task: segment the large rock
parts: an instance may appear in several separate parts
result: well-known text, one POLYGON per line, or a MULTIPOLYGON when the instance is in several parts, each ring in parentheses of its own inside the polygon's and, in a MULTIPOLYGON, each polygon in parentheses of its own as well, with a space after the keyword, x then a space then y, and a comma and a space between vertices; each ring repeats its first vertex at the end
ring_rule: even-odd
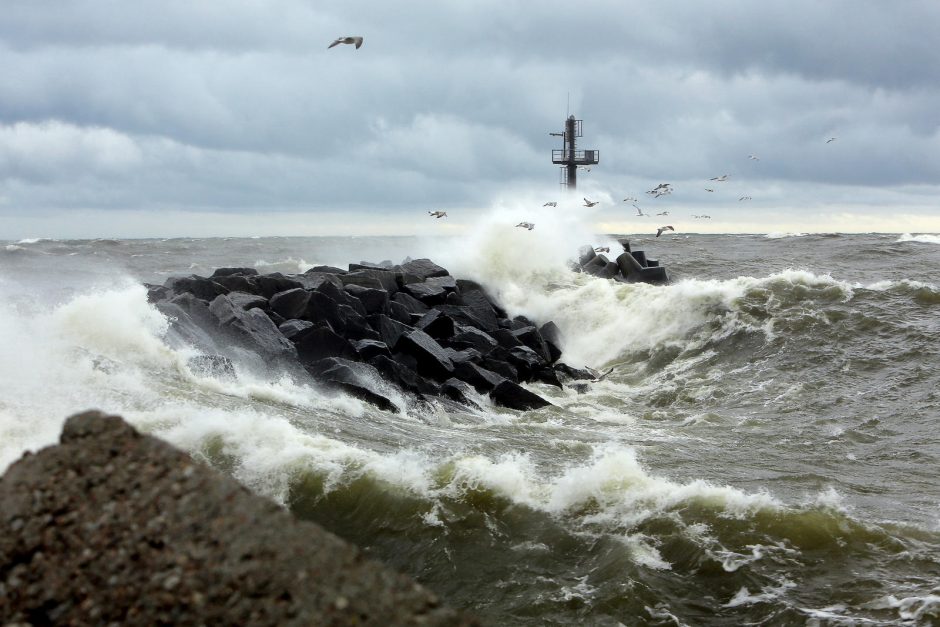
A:
POLYGON ((508 380, 503 380, 490 392, 490 396, 493 401, 500 405, 514 409, 523 410, 537 409, 553 405, 553 404, 534 393, 527 390, 521 386, 508 380))
POLYGON ((403 352, 415 358, 418 366, 418 373, 442 380, 450 377, 454 370, 454 366, 443 348, 429 335, 418 329, 414 329, 402 335, 396 344, 394 350, 403 352))
POLYGON ((227 293, 228 289, 211 279, 194 275, 182 277, 174 277, 168 278, 163 285, 168 288, 175 294, 189 293, 202 300, 208 301, 212 301, 216 296, 227 293))
POLYGON ((253 289, 253 293, 258 294, 270 299, 276 293, 296 288, 301 288, 305 286, 302 283, 296 280, 286 277, 280 273, 272 273, 268 274, 248 277, 253 289))
POLYGON ((298 357, 303 364, 309 364, 330 357, 338 357, 350 359, 358 358, 358 353, 352 343, 326 326, 315 326, 306 330, 298 332, 292 339, 295 343, 298 357))
POLYGON ((376 289, 365 287, 355 284, 347 284, 344 289, 349 294, 361 302, 367 314, 384 313, 387 311, 390 300, 388 291, 381 289, 376 289))
POLYGON ((364 557, 360 550, 310 522, 299 521, 277 504, 252 494, 234 480, 207 467, 160 440, 140 434, 118 417, 89 411, 66 421, 60 444, 23 457, 9 468, 0 483, 0 623, 46 625, 164 624, 247 625, 473 625, 475 621, 441 605, 435 595, 409 578, 364 557))
POLYGON ((401 264, 400 269, 403 273, 411 274, 417 277, 420 282, 432 277, 442 277, 450 274, 445 269, 426 258, 422 258, 401 264))
POLYGON ((400 412, 401 408, 396 405, 392 399, 394 391, 383 379, 379 372, 371 364, 335 357, 328 357, 307 366, 307 370, 315 376, 317 380, 329 387, 340 389, 354 397, 367 402, 385 411, 400 412))
POLYGON ((272 320, 259 309, 244 310, 239 307, 226 295, 219 295, 210 303, 209 310, 218 320, 219 328, 247 348, 258 354, 267 361, 296 357, 296 352, 292 343, 281 334, 272 320))

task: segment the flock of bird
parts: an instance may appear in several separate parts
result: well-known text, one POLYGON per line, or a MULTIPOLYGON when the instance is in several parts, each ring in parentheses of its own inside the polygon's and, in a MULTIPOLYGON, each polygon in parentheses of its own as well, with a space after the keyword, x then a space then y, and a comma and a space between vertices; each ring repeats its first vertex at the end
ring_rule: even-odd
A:
MULTIPOLYGON (((363 36, 342 36, 334 40, 328 47, 329 49, 342 44, 353 45, 357 49, 363 45, 363 36)), ((672 193, 673 189, 670 183, 661 183, 646 193, 654 198, 658 198, 672 193)), ((631 197, 626 197, 622 202, 630 202, 637 212, 636 217, 650 217, 650 214, 644 213, 638 204, 638 199, 631 197)), ((660 237, 666 231, 676 231, 672 225, 665 225, 657 228, 656 237, 660 237)), ((429 215, 437 219, 447 217, 447 211, 436 210, 438 211, 428 211, 429 215)), ((708 179, 718 183, 725 182, 731 177, 728 173, 708 179)), ((521 222, 515 226, 532 231, 535 225, 530 222, 521 222)), ((584 198, 584 206, 590 208, 598 205, 600 201, 594 201, 584 198)), ((712 219, 709 215, 692 214, 692 219, 712 219)), ((740 196, 738 202, 751 201, 752 197, 748 195, 740 196)), ((544 207, 557 207, 557 201, 545 202, 544 207)), ((748 160, 760 161, 759 157, 754 154, 748 154, 748 160)), ((590 172, 592 168, 585 166, 578 166, 579 170, 590 172)), ((826 140, 826 144, 836 141, 837 137, 831 137, 826 140)), ((670 212, 665 211, 654 214, 658 216, 666 216, 670 212)), ((596 248, 597 251, 609 252, 609 248, 596 248)), ((714 193, 715 189, 706 187, 705 192, 714 193)))

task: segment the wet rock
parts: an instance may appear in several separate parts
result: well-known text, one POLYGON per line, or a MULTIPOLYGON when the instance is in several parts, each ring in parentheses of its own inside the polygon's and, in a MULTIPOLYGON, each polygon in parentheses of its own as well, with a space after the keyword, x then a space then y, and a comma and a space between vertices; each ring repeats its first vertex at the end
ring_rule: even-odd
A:
POLYGON ((209 311, 216 317, 220 329, 266 360, 276 360, 296 357, 296 352, 292 343, 283 336, 272 321, 259 309, 244 310, 236 306, 227 295, 219 295, 209 304, 209 311))
POLYGON ((439 385, 421 376, 414 369, 404 364, 400 355, 395 355, 393 359, 382 355, 377 355, 368 361, 387 380, 392 382, 407 391, 417 394, 436 396, 440 393, 439 385))
POLYGON ((307 370, 320 382, 328 387, 340 389, 354 397, 367 402, 385 411, 398 412, 402 410, 390 399, 394 392, 383 381, 379 372, 371 364, 335 357, 329 357, 307 365, 307 370))
POLYGON ((454 366, 444 350, 434 339, 424 332, 418 329, 414 329, 403 334, 399 339, 394 348, 415 358, 417 362, 417 370, 419 374, 443 380, 450 377, 454 370, 454 366))
POLYGON ((385 342, 379 340, 369 339, 363 339, 361 340, 356 340, 351 343, 357 354, 360 359, 368 362, 373 358, 379 355, 383 355, 387 357, 391 358, 391 352, 385 342))
POLYGON ((448 339, 454 335, 455 327, 453 319, 448 316, 437 309, 432 309, 426 313, 416 322, 415 327, 424 331, 429 335, 437 340, 448 339))
POLYGON ((255 276, 259 274, 257 269, 250 267, 224 267, 218 268, 210 275, 210 278, 215 279, 220 277, 237 276, 241 276, 245 277, 250 276, 255 276))
POLYGON ((268 299, 258 295, 237 291, 230 291, 227 295, 232 302, 234 306, 238 307, 245 310, 256 308, 263 310, 269 308, 269 303, 268 299))
POLYGON ((553 404, 534 393, 527 390, 521 386, 508 380, 503 380, 490 392, 490 396, 493 401, 498 404, 512 409, 523 410, 537 409, 553 405, 553 404))
POLYGON ((397 292, 392 297, 392 301, 399 304, 407 310, 409 314, 422 314, 428 311, 430 307, 406 292, 397 292))
POLYGON ((553 361, 548 347, 540 332, 533 326, 527 326, 512 332, 512 335, 518 339, 521 343, 534 351, 546 363, 553 361))
POLYGON ((356 359, 358 354, 354 347, 348 340, 334 332, 331 328, 324 326, 315 326, 296 334, 293 339, 295 344, 298 358, 302 364, 309 364, 330 357, 336 357, 348 359, 356 359))
POLYGON ((499 374, 474 363, 468 361, 455 364, 454 373, 455 377, 466 382, 472 386, 479 392, 485 393, 491 390, 505 378, 499 374))
POLYGON ((278 330, 289 340, 295 338, 298 334, 314 327, 314 323, 304 320, 292 319, 286 321, 278 326, 278 330))
POLYGON ((446 299, 446 290, 442 287, 425 282, 423 283, 411 283, 403 286, 403 291, 427 306, 431 306, 444 303, 446 299))
POLYGON ((383 289, 375 289, 364 287, 354 284, 347 284, 344 289, 349 294, 361 302, 367 314, 383 313, 388 310, 389 298, 389 293, 383 289))
POLYGON ((182 277, 174 277, 168 278, 163 285, 168 288, 175 294, 189 293, 198 298, 205 301, 211 301, 216 297, 229 291, 223 286, 211 279, 194 275, 182 277))
POLYGON ((280 273, 271 273, 269 274, 260 275, 250 277, 249 280, 253 288, 252 292, 263 296, 269 299, 277 293, 297 288, 303 288, 303 283, 289 278, 280 273))
POLYGON ((422 258, 401 264, 400 271, 416 276, 421 281, 435 277, 442 277, 449 274, 445 269, 426 258, 422 258))
POLYGON ((455 332, 451 340, 456 343, 461 343, 474 348, 482 354, 487 354, 500 345, 494 338, 485 332, 475 327, 458 325, 455 329, 455 332))
POLYGON ((552 320, 539 327, 539 332, 546 344, 549 354, 549 361, 552 363, 556 362, 562 355, 561 346, 561 331, 552 320))

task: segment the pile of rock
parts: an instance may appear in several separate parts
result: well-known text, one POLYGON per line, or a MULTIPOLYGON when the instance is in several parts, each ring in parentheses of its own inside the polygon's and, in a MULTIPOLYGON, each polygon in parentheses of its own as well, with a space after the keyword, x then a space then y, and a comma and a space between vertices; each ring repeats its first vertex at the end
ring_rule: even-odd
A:
POLYGON ((577 265, 574 270, 588 273, 601 278, 605 278, 628 282, 642 282, 656 284, 663 284, 668 282, 668 277, 665 268, 660 266, 658 260, 648 259, 643 251, 632 251, 629 241, 625 239, 618 240, 624 251, 612 261, 602 254, 597 254, 591 246, 584 246, 579 252, 579 257, 577 265))
POLYGON ((523 410, 547 406, 551 403, 521 386, 520 382, 538 381, 562 387, 562 380, 595 378, 593 371, 573 368, 558 362, 561 353, 559 331, 552 321, 539 326, 522 316, 510 319, 477 282, 453 278, 448 271, 425 258, 399 264, 350 264, 348 270, 320 265, 298 275, 260 274, 254 268, 219 268, 210 277, 190 276, 169 278, 163 286, 148 286, 150 300, 172 321, 171 335, 184 344, 200 349, 206 355, 191 361, 190 368, 215 376, 231 376, 234 372, 230 359, 261 360, 261 366, 299 367, 324 385, 341 389, 388 411, 400 410, 402 392, 420 399, 433 397, 473 406, 471 388, 502 406, 523 410))

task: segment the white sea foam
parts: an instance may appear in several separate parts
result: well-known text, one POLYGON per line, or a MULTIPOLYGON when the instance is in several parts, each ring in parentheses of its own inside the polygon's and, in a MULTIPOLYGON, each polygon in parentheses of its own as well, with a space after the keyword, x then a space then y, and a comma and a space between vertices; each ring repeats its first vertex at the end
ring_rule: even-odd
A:
POLYGON ((301 274, 305 272, 316 265, 309 263, 301 258, 295 259, 291 256, 286 259, 273 261, 269 261, 262 259, 255 261, 254 266, 259 272, 264 273, 281 272, 287 274, 301 274))
POLYGON ((772 232, 764 235, 764 238, 769 239, 780 239, 794 237, 803 237, 808 235, 808 233, 794 232, 772 232))
POLYGON ((918 242, 934 244, 940 244, 940 235, 932 234, 922 234, 914 235, 909 233, 905 233, 898 238, 897 242, 918 242))

